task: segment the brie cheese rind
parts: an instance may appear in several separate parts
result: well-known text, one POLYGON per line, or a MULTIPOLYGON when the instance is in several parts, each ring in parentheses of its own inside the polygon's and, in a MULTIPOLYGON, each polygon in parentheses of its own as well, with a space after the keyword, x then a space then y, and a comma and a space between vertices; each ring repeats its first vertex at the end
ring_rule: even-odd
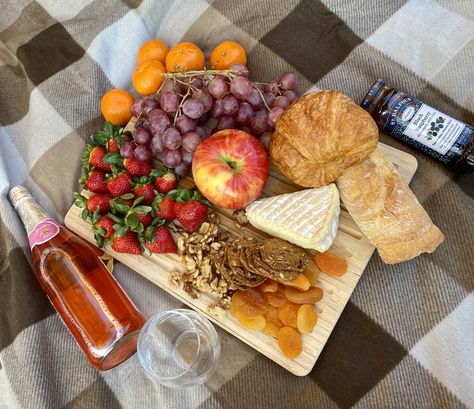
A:
POLYGON ((338 230, 340 209, 339 193, 336 185, 332 184, 318 188, 304 190, 262 199, 256 201, 247 206, 246 213, 249 222, 256 228, 276 237, 280 238, 304 248, 323 252, 329 249, 334 241, 338 230))

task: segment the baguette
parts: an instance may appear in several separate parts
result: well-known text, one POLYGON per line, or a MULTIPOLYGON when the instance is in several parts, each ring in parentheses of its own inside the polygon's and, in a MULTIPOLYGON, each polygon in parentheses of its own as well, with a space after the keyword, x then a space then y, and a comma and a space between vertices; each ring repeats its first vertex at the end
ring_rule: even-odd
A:
POLYGON ((432 253, 444 239, 442 232, 432 222, 429 216, 408 186, 401 178, 395 167, 385 156, 378 147, 364 162, 346 169, 337 180, 341 198, 347 209, 362 231, 373 245, 377 248, 380 256, 385 263, 392 264, 411 259, 425 252, 432 253))

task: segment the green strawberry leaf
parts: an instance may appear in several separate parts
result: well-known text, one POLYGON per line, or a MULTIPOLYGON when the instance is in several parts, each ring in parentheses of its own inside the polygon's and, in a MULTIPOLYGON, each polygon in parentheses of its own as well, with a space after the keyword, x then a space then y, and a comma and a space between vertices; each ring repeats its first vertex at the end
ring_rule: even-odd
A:
POLYGON ((134 201, 132 205, 132 209, 133 208, 143 201, 144 200, 144 196, 141 196, 136 199, 134 201))
MULTIPOLYGON (((124 223, 124 220, 121 218, 111 213, 108 213, 107 216, 109 217, 118 224, 121 225, 125 224, 124 223)), ((115 227, 117 225, 114 225, 114 229, 115 227)))
POLYGON ((91 136, 91 140, 93 145, 105 145, 108 139, 108 138, 107 134, 103 131, 95 131, 91 136))
POLYGON ((101 209, 97 208, 91 216, 91 221, 94 225, 95 224, 98 222, 99 218, 99 210, 101 209))
POLYGON ((82 219, 86 220, 89 215, 89 212, 87 208, 84 208, 81 214, 82 219))
POLYGON ((134 194, 132 193, 128 193, 124 194, 118 197, 121 199, 130 199, 134 198, 134 194))
POLYGON ((94 237, 96 241, 99 248, 102 248, 104 245, 104 240, 103 236, 99 234, 95 234, 94 237))
POLYGON ((86 207, 87 199, 86 197, 82 195, 78 192, 74 192, 75 204, 76 206, 80 208, 84 208, 86 207))
POLYGON ((118 225, 114 225, 115 235, 115 236, 120 237, 122 237, 127 233, 129 229, 127 226, 123 226, 119 225, 119 227, 115 227, 118 225))
POLYGON ((103 162, 108 164, 111 165, 115 165, 120 166, 123 164, 123 160, 121 155, 115 152, 110 152, 106 154, 103 159, 103 162))
POLYGON ((132 230, 138 228, 138 227, 141 223, 140 221, 135 215, 131 214, 127 216, 125 223, 125 225, 129 226, 132 230))
POLYGON ((110 203, 111 208, 116 211, 122 213, 126 213, 130 210, 130 206, 124 202, 112 200, 110 203))
POLYGON ((139 214, 144 215, 151 212, 152 208, 151 206, 139 206, 133 209, 135 213, 139 214))

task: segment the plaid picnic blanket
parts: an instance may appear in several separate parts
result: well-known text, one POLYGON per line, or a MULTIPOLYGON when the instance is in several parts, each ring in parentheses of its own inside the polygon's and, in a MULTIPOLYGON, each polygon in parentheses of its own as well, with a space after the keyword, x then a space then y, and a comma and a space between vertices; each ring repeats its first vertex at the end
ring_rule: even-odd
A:
MULTIPOLYGON (((50 215, 61 221, 72 203, 72 192, 79 189, 80 155, 90 134, 104 126, 99 107, 100 96, 112 88, 132 89, 131 78, 139 45, 152 37, 161 38, 171 45, 183 39, 197 43, 208 53, 220 41, 232 39, 246 47, 252 79, 266 81, 292 69, 300 74, 299 93, 315 89, 338 89, 359 102, 375 79, 380 78, 461 120, 474 124, 474 3, 467 0, 396 0, 381 2, 374 0, 239 0, 155 0, 1 1, 0 28, 0 408, 337 408, 455 408, 474 407, 474 268, 473 176, 456 176, 435 161, 384 135, 381 140, 416 156, 420 166, 410 186, 447 238, 437 252, 391 267, 374 255, 312 372, 304 378, 294 376, 219 328, 223 354, 216 372, 205 385, 181 391, 167 389, 147 379, 135 356, 117 368, 103 374, 91 368, 35 281, 26 234, 7 197, 8 186, 24 183, 50 215)), ((182 304, 126 267, 116 265, 115 276, 147 317, 182 304)))

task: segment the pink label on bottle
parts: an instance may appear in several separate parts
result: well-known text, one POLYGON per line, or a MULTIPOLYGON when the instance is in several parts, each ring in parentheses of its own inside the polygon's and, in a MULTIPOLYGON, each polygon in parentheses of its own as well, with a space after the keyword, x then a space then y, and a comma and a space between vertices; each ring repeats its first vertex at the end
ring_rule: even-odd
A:
POLYGON ((60 224, 52 218, 47 218, 36 225, 33 229, 28 235, 29 244, 32 249, 35 246, 46 242, 55 236, 60 232, 60 224))

